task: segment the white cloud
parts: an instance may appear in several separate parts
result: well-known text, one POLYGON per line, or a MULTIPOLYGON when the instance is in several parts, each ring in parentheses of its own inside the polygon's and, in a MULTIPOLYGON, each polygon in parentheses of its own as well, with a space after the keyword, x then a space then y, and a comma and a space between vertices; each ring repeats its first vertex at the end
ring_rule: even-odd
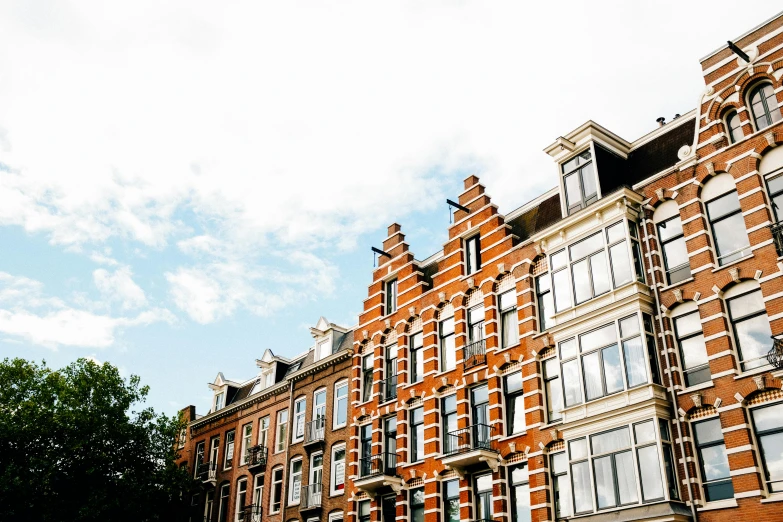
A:
POLYGON ((93 273, 93 279, 96 286, 106 300, 120 302, 123 309, 136 309, 147 305, 147 300, 144 291, 133 281, 131 269, 127 267, 122 267, 111 273, 104 269, 96 269, 93 273))

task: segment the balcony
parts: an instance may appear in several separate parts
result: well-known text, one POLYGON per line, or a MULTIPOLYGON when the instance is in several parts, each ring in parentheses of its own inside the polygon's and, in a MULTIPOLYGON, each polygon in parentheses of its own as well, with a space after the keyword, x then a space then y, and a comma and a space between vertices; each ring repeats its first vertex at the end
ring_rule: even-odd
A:
POLYGON ((325 434, 325 417, 317 417, 316 419, 310 422, 305 425, 304 440, 304 445, 306 446, 323 442, 325 434))
POLYGON ((246 459, 248 470, 256 472, 263 472, 266 466, 267 460, 267 448, 262 445, 258 445, 250 447, 246 451, 246 459))
POLYGON ((402 487, 402 480, 397 473, 397 455, 393 453, 380 453, 369 457, 361 458, 360 461, 359 478, 353 482, 357 488, 373 496, 376 491, 387 486, 394 488, 402 487))
POLYGON ((772 234, 775 246, 778 256, 783 256, 783 222, 774 224, 769 226, 772 234))
POLYGON ((380 381, 380 401, 385 402, 389 401, 396 400, 397 396, 397 374, 388 377, 387 379, 380 381))
POLYGON ((496 432, 495 427, 484 424, 477 424, 455 431, 446 434, 442 463, 449 468, 463 469, 476 464, 485 463, 495 471, 500 459, 494 439, 496 432))
POLYGON ((312 484, 302 487, 302 494, 299 508, 300 512, 318 509, 320 509, 322 504, 322 484, 318 483, 316 484, 312 484))
POLYGON ((214 486, 216 482, 217 462, 208 462, 199 464, 198 469, 198 474, 201 481, 206 484, 210 484, 214 486))
POLYGON ((774 338, 773 346, 768 353, 766 357, 769 364, 773 366, 777 370, 783 369, 783 339, 774 338))
POLYGON ((463 364, 465 370, 486 363, 486 353, 485 340, 482 340, 466 345, 463 349, 463 364))
POLYGON ((243 522, 262 522, 262 505, 251 505, 247 506, 243 509, 239 518, 243 522))

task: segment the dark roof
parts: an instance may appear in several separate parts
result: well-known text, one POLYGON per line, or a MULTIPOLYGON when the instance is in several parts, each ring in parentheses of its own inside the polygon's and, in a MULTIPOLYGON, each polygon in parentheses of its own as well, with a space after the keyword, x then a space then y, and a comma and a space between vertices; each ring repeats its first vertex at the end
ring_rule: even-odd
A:
POLYGON ((354 340, 354 332, 351 330, 344 334, 340 340, 339 344, 333 349, 333 354, 343 350, 348 349, 352 349, 354 340))
POLYGON ((232 387, 229 388, 229 391, 236 390, 236 393, 229 400, 226 405, 227 406, 234 403, 242 400, 247 397, 250 393, 254 386, 256 381, 254 380, 250 382, 237 389, 232 387))
POLYGON ((519 215, 507 223, 512 227, 512 232, 519 237, 520 241, 524 241, 537 232, 546 228, 556 222, 562 219, 560 199, 560 194, 556 193, 543 201, 538 205, 519 215))

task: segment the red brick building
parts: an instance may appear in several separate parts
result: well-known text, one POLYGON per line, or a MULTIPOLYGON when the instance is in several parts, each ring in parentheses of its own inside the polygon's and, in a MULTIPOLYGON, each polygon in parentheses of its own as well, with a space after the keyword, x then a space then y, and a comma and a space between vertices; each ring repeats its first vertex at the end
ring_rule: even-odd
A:
POLYGON ((783 520, 783 396, 777 339, 783 332, 783 232, 775 225, 783 215, 783 32, 783 13, 702 59, 706 88, 696 108, 631 143, 590 120, 545 148, 556 164, 560 186, 515 210, 502 215, 477 177, 467 178, 442 251, 419 261, 409 249, 399 224, 391 225, 355 331, 351 396, 354 417, 350 437, 348 520, 359 522, 489 520, 511 522, 571 519, 588 521, 783 520))

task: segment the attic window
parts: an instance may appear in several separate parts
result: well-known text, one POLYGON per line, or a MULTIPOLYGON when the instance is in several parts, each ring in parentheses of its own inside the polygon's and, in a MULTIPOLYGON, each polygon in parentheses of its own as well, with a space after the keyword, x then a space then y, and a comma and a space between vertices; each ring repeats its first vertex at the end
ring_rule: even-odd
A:
POLYGON ((587 150, 563 164, 562 169, 566 197, 567 213, 569 215, 586 207, 597 200, 597 185, 590 150, 587 150))
POLYGON ((216 411, 220 409, 224 406, 224 401, 225 393, 223 392, 219 392, 221 393, 216 394, 215 398, 214 409, 216 411))
POLYGON ((295 372, 299 369, 301 365, 301 361, 292 364, 287 370, 285 375, 287 376, 295 372))

